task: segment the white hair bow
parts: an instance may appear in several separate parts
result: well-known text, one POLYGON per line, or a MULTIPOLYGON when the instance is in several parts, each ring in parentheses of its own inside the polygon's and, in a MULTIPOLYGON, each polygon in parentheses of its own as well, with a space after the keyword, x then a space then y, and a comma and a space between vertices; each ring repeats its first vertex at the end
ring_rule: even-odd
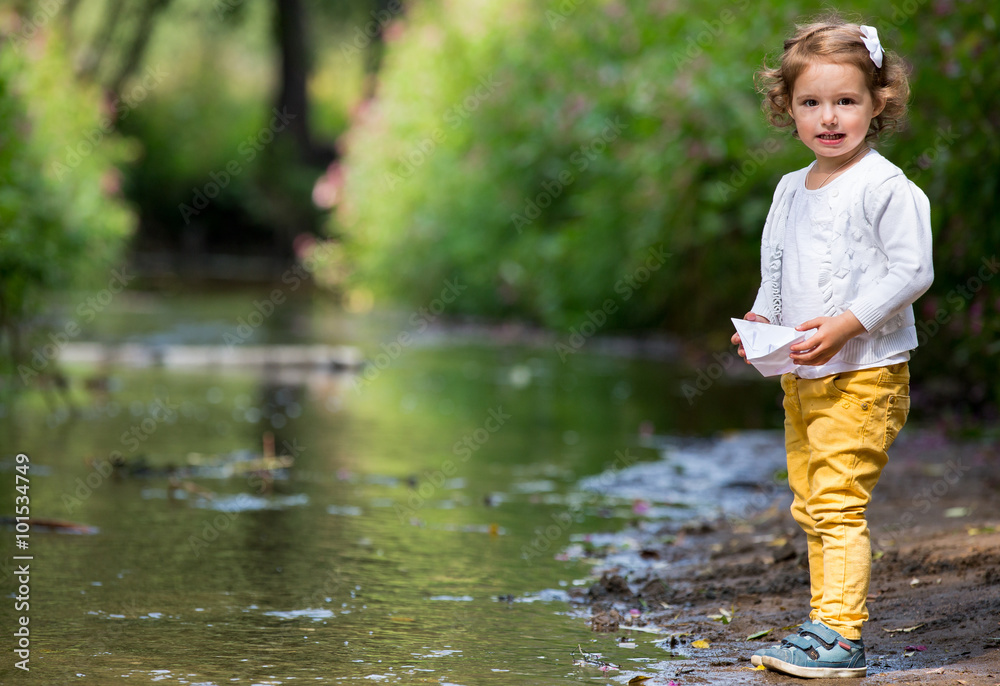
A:
POLYGON ((877 31, 874 27, 862 25, 860 26, 861 34, 861 40, 869 51, 870 56, 876 67, 880 68, 882 67, 884 51, 878 37, 877 31))

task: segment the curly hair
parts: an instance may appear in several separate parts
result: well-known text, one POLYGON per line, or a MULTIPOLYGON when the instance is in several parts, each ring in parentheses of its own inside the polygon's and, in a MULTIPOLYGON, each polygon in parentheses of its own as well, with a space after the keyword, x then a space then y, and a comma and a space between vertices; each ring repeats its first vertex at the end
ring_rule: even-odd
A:
POLYGON ((864 76, 867 87, 875 105, 883 104, 881 112, 872 119, 865 139, 871 141, 900 128, 905 116, 910 92, 907 71, 902 60, 895 53, 885 50, 882 67, 876 67, 861 39, 860 25, 843 20, 837 13, 825 14, 806 25, 797 25, 795 34, 786 41, 778 64, 772 68, 765 64, 755 75, 757 90, 764 96, 762 107, 771 126, 783 128, 795 125, 791 115, 792 94, 796 80, 809 65, 817 61, 827 61, 856 66, 864 76))

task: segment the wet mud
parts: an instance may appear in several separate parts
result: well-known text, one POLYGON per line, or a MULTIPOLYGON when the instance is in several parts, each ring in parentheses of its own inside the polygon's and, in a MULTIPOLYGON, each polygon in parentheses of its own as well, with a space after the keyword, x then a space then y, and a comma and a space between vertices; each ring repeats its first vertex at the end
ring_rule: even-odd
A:
MULTIPOLYGON (((1000 447, 990 441, 957 444, 931 434, 915 434, 897 443, 874 495, 868 518, 872 534, 873 564, 868 608, 871 617, 862 634, 867 648, 868 677, 846 683, 1000 685, 1000 447)), ((760 488, 768 503, 750 511, 684 522, 639 520, 618 536, 584 548, 601 580, 576 592, 576 599, 587 609, 580 615, 595 631, 634 634, 631 625, 661 632, 663 649, 688 658, 647 680, 645 684, 776 684, 808 681, 752 668, 748 659, 754 650, 777 642, 808 616, 809 583, 804 536, 788 513, 789 496, 769 484, 760 488)), ((809 683, 845 683, 845 679, 818 679, 809 683)))

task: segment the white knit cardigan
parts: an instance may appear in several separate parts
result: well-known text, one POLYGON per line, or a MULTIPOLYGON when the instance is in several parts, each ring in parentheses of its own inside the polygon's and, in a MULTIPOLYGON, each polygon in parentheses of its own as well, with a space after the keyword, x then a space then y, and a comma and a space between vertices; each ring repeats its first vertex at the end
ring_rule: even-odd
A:
MULTIPOLYGON (((837 186, 826 193, 834 219, 825 256, 816 266, 817 282, 823 295, 826 310, 816 316, 834 316, 850 310, 866 329, 866 333, 849 340, 837 357, 850 364, 865 365, 917 347, 917 335, 912 303, 929 288, 933 280, 932 243, 929 202, 924 193, 896 166, 873 150, 834 182, 837 186)), ((804 186, 807 167, 785 175, 779 182, 766 220, 761 243, 761 284, 752 311, 765 317, 773 324, 781 324, 782 300, 796 295, 781 293, 783 243, 792 199, 804 186)))

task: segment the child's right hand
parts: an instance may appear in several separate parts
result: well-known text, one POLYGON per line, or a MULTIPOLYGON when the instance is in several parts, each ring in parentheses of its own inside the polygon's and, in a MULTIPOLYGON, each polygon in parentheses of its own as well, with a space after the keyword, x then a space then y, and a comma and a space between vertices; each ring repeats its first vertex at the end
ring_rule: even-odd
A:
MULTIPOLYGON (((738 332, 731 337, 731 341, 733 344, 738 346, 738 355, 745 359, 746 363, 750 365, 750 361, 746 359, 746 353, 739 335, 738 332)), ((769 320, 762 316, 751 312, 745 314, 743 319, 749 321, 755 321, 770 324, 769 320)))

